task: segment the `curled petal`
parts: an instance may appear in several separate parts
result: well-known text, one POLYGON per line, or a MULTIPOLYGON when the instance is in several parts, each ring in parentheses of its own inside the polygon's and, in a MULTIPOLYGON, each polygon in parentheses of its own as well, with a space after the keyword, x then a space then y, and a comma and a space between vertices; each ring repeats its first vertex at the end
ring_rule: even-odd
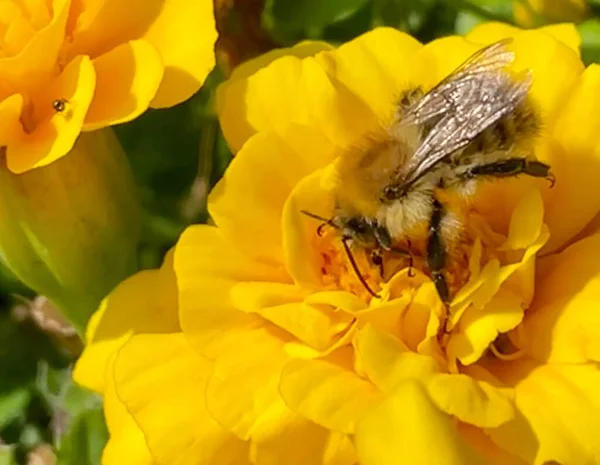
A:
POLYGON ((154 97, 163 76, 163 65, 159 54, 149 42, 140 40, 128 42, 95 59, 93 63, 97 78, 95 95, 85 118, 84 130, 92 130, 107 126, 126 122, 135 118, 145 111, 154 97))
MULTIPOLYGON (((47 118, 40 121, 31 133, 21 132, 20 137, 7 147, 6 153, 8 169, 16 173, 21 173, 32 168, 46 165, 65 155, 73 146, 80 133, 85 117, 94 95, 96 83, 96 74, 91 60, 85 56, 79 56, 69 63, 58 78, 51 84, 52 90, 48 93, 56 98, 63 98, 67 100, 67 107, 65 112, 56 112, 47 118)), ((47 102, 46 114, 52 111, 52 97, 47 102)))

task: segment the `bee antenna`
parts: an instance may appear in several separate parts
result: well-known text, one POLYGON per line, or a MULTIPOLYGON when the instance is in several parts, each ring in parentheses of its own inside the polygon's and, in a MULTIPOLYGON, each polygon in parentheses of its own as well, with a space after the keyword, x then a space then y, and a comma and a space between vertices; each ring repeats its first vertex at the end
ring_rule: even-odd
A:
POLYGON ((353 269, 359 280, 364 287, 372 296, 376 298, 380 298, 380 296, 372 290, 360 272, 348 243, 350 239, 349 237, 342 237, 342 243, 350 263, 353 269))
POLYGON ((318 236, 322 236, 323 232, 323 228, 326 226, 330 226, 336 229, 340 228, 330 219, 325 218, 305 210, 301 210, 301 214, 302 213, 309 217, 324 222, 317 228, 317 232, 318 236))

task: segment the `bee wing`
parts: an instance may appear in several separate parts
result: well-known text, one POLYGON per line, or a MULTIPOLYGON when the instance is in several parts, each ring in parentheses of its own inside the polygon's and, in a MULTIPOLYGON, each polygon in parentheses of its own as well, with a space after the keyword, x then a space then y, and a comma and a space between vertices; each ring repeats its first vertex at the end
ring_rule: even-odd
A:
POLYGON ((463 148, 482 132, 503 117, 513 112, 526 96, 531 84, 531 75, 518 82, 512 82, 508 75, 500 74, 488 74, 467 82, 463 81, 460 85, 468 87, 462 93, 465 100, 455 109, 444 114, 440 120, 436 123, 411 157, 402 174, 402 184, 410 185, 427 172, 436 164, 452 153, 463 148))
POLYGON ((453 90, 460 81, 477 79, 478 75, 501 69, 511 63, 514 59, 514 53, 506 50, 506 45, 513 40, 509 38, 494 43, 479 50, 472 55, 456 69, 433 88, 417 102, 403 111, 399 125, 413 125, 423 123, 452 109, 456 104, 457 97, 453 94, 453 90))
POLYGON ((506 46, 513 39, 506 39, 485 47, 474 54, 417 102, 405 110, 399 125, 416 125, 428 122, 437 117, 439 118, 419 147, 398 173, 397 180, 404 185, 410 185, 446 156, 462 148, 488 127, 510 112, 524 99, 531 85, 531 75, 515 83, 503 69, 514 60, 514 53, 507 51, 506 46))

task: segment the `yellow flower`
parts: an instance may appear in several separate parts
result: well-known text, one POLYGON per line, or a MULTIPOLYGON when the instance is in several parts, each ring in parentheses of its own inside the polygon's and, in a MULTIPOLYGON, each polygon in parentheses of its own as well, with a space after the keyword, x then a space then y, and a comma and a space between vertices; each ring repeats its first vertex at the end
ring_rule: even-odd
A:
POLYGON ((525 27, 531 27, 537 24, 542 23, 579 22, 586 18, 589 14, 588 4, 587 0, 515 0, 513 4, 514 17, 518 25, 525 27))
POLYGON ((152 0, 136 1, 102 0, 81 1, 71 0, 32 0, 25 2, 18 0, 0 1, 0 16, 3 30, 0 57, 0 146, 6 146, 7 163, 10 170, 17 173, 48 164, 69 152, 80 132, 96 129, 128 121, 138 116, 149 107, 158 108, 171 106, 188 98, 199 88, 214 64, 213 48, 216 37, 211 0, 152 0))
POLYGON ((522 31, 495 23, 477 27, 467 38, 448 37, 423 45, 399 31, 378 28, 336 49, 292 48, 287 56, 262 61, 263 68, 249 66, 234 75, 220 92, 219 107, 223 129, 232 147, 239 152, 209 198, 210 211, 216 226, 194 226, 185 231, 162 270, 134 277, 113 293, 91 323, 88 345, 76 369, 75 380, 105 394, 111 438, 103 464, 116 464, 132 447, 122 439, 127 434, 145 454, 138 464, 257 464, 298 465, 477 464, 520 465, 553 462, 572 465, 600 463, 599 324, 595 303, 600 296, 600 235, 595 234, 600 197, 591 192, 600 176, 600 123, 592 115, 599 113, 600 67, 583 68, 577 48, 579 40, 572 25, 522 31), (328 216, 333 205, 328 184, 337 160, 391 113, 398 91, 417 83, 428 89, 479 48, 506 36, 514 37, 515 71, 530 69, 534 77, 531 95, 545 124, 534 148, 539 159, 550 164, 558 181, 552 190, 545 181, 522 178, 484 185, 470 217, 478 239, 464 248, 466 279, 446 313, 430 280, 421 273, 412 278, 404 268, 383 282, 356 253, 368 280, 381 288, 382 299, 371 298, 354 275, 335 234, 317 235, 314 221, 301 214, 301 209, 328 216), (161 289, 168 285, 170 298, 164 299, 161 289))

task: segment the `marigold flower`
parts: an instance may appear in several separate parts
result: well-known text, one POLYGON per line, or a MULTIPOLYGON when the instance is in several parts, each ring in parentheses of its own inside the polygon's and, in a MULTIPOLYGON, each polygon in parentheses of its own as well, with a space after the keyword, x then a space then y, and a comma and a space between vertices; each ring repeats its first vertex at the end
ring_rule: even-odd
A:
POLYGON ((29 1, 8 0, 0 3, 0 11, 4 32, 1 39, 0 96, 0 146, 6 146, 7 163, 10 170, 17 173, 48 164, 66 154, 72 147, 79 133, 128 121, 138 116, 150 106, 155 108, 168 107, 187 99, 199 88, 214 64, 214 46, 216 35, 211 0, 154 0, 141 2, 113 0, 77 1, 73 0, 29 1))
MULTIPOLYGON (((127 454, 127 445, 118 443, 128 429, 145 455, 140 464, 365 464, 587 464, 600 462, 599 328, 594 303, 600 294, 600 240, 594 220, 600 211, 600 196, 588 193, 600 175, 600 123, 590 116, 599 112, 600 68, 595 64, 585 69, 579 57, 577 34, 571 25, 524 31, 494 23, 478 27, 466 37, 447 37, 424 45, 396 30, 379 28, 335 49, 280 57, 260 69, 238 74, 221 90, 220 115, 226 138, 238 154, 210 196, 210 211, 216 226, 192 226, 182 236, 162 270, 130 279, 111 295, 90 326, 88 346, 77 366, 76 380, 105 394, 111 437, 107 452, 127 454), (429 279, 420 273, 413 277, 404 268, 385 281, 356 254, 367 280, 381 288, 381 299, 371 298, 353 272, 335 234, 317 235, 314 221, 300 210, 331 215, 330 180, 338 159, 366 133, 392 114, 396 93, 414 83, 430 88, 482 45, 513 36, 514 70, 531 69, 534 78, 530 94, 545 124, 534 148, 539 159, 550 164, 558 180, 552 190, 544 180, 521 178, 483 185, 471 215, 478 240, 465 248, 464 280, 447 313, 429 279), (160 297, 160 287, 169 284, 169 302, 160 297)), ((105 453, 105 465, 119 463, 105 453)))

